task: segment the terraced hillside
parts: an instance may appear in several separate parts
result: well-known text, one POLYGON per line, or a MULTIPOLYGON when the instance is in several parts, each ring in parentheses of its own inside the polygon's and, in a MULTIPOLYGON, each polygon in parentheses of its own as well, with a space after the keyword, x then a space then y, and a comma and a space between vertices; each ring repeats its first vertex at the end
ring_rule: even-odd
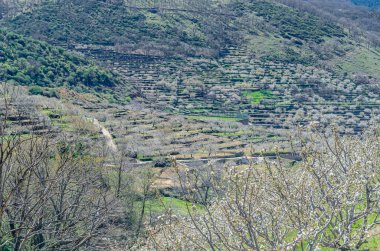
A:
POLYGON ((96 117, 109 131, 119 151, 129 159, 131 166, 167 167, 171 166, 171 158, 175 158, 182 163, 192 165, 202 162, 216 161, 222 164, 231 161, 236 163, 247 162, 247 158, 257 157, 263 152, 267 155, 273 156, 275 152, 275 145, 279 147, 282 154, 286 154, 291 151, 288 142, 288 133, 284 130, 278 130, 274 132, 268 129, 243 125, 237 121, 218 118, 211 118, 205 117, 203 121, 196 117, 186 117, 158 111, 139 104, 132 104, 122 109, 116 107, 106 110, 90 111, 91 116, 96 117))
POLYGON ((68 103, 64 103, 57 99, 46 97, 28 95, 28 89, 24 87, 0 84, 1 92, 9 96, 7 102, 1 97, 0 109, 1 121, 4 130, 0 137, 23 137, 27 138, 33 135, 49 135, 49 137, 56 137, 65 135, 66 140, 73 139, 80 140, 85 145, 92 145, 95 149, 98 143, 99 148, 105 140, 105 138, 100 129, 99 125, 96 124, 90 114, 84 112, 81 108, 68 103))
POLYGON ((244 49, 232 47, 224 51, 224 56, 217 60, 191 58, 183 60, 147 56, 112 53, 99 50, 81 50, 86 54, 100 60, 123 75, 126 81, 141 91, 149 103, 154 107, 182 114, 200 119, 211 119, 215 117, 220 119, 240 121, 266 127, 281 128, 288 128, 298 124, 304 125, 316 120, 325 125, 333 123, 348 128, 346 132, 357 132, 367 127, 372 123, 371 118, 378 114, 380 104, 378 100, 379 88, 370 78, 358 76, 354 79, 344 78, 333 73, 310 66, 280 63, 258 60, 248 51, 244 49))
POLYGON ((324 21, 319 18, 270 1, 214 1, 214 4, 207 4, 202 1, 192 1, 185 4, 181 1, 173 1, 169 4, 158 1, 129 1, 125 3, 121 0, 116 1, 84 0, 50 1, 27 12, 5 19, 3 24, 11 29, 30 36, 64 46, 74 46, 80 44, 88 46, 99 45, 105 45, 111 47, 120 52, 127 52, 137 54, 183 56, 195 56, 216 57, 225 47, 241 45, 252 40, 265 39, 274 43, 276 50, 268 49, 268 43, 258 43, 251 47, 261 57, 296 63, 315 64, 320 59, 330 58, 336 56, 334 50, 323 52, 319 48, 329 47, 334 40, 340 48, 349 42, 345 40, 346 34, 341 27, 324 21))
POLYGON ((350 36, 341 26, 329 23, 314 15, 271 1, 218 1, 203 10, 197 6, 191 9, 191 4, 169 8, 164 4, 142 5, 125 4, 120 1, 72 0, 68 2, 61 1, 50 2, 32 10, 4 20, 3 24, 22 33, 65 46, 103 63, 108 68, 118 72, 123 76, 124 82, 129 83, 145 98, 145 102, 157 109, 185 115, 199 120, 216 119, 239 121, 269 128, 285 128, 317 122, 325 125, 335 123, 341 127, 341 131, 353 133, 368 127, 379 112, 379 89, 375 78, 379 74, 377 68, 380 63, 379 52, 352 40, 350 36))

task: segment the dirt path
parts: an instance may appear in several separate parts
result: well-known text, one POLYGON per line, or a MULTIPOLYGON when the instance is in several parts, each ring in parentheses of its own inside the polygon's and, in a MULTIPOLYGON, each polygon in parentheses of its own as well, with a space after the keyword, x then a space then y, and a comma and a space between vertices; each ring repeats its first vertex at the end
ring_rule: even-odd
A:
POLYGON ((116 152, 117 152, 118 149, 116 144, 115 143, 111 134, 104 126, 100 124, 100 122, 96 119, 94 117, 93 122, 93 124, 99 128, 100 130, 101 128, 101 132, 106 139, 107 146, 108 146, 111 151, 116 152))

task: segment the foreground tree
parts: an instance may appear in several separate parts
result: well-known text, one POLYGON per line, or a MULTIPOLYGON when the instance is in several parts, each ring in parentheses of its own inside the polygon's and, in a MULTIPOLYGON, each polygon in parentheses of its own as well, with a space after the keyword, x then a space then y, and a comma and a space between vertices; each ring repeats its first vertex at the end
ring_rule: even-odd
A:
POLYGON ((47 133, 41 136, 33 134, 33 130, 26 134, 22 134, 14 129, 9 119, 16 106, 18 92, 16 88, 6 85, 2 85, 0 91, 1 106, 0 119, 0 241, 1 249, 23 250, 28 249, 67 250, 74 250, 89 244, 91 239, 101 233, 110 216, 114 200, 109 187, 102 163, 88 153, 81 142, 57 133, 47 133))
MULTIPOLYGON (((220 173, 209 179, 213 196, 211 202, 204 204, 203 211, 189 204, 188 209, 188 217, 180 217, 169 214, 164 216, 162 225, 151 228, 152 234, 147 245, 147 249, 166 250, 317 250, 321 248, 331 248, 335 250, 358 250, 364 245, 379 222, 380 202, 380 169, 380 135, 377 129, 360 138, 342 138, 336 134, 314 133, 309 136, 300 136, 296 143, 298 147, 297 152, 301 153, 303 161, 299 163, 290 163, 279 158, 274 161, 266 161, 260 165, 252 165, 248 168, 232 167, 226 169, 221 179, 220 173)), ((194 205, 199 202, 198 190, 204 187, 199 185, 199 174, 194 170, 182 175, 184 195, 194 205)))

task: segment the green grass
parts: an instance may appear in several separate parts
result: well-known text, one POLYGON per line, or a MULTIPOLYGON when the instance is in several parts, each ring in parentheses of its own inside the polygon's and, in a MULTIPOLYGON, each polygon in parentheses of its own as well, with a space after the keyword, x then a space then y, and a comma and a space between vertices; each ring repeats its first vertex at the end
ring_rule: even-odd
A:
POLYGON ((259 91, 253 91, 255 92, 248 91, 244 91, 243 94, 244 96, 248 98, 248 99, 251 103, 251 104, 255 105, 260 104, 260 103, 263 99, 267 99, 274 98, 272 91, 268 90, 261 90, 259 91))
POLYGON ((310 15, 300 11, 280 5, 264 1, 251 1, 247 3, 240 2, 235 5, 237 9, 244 10, 248 9, 255 12, 257 16, 262 18, 275 27, 281 36, 288 39, 293 38, 306 41, 313 41, 319 43, 325 41, 326 37, 342 37, 345 35, 342 28, 332 23, 324 23, 321 19, 316 16, 310 15))
MULTIPOLYGON (((148 200, 146 203, 146 209, 148 213, 164 213, 166 210, 171 209, 175 214, 186 215, 188 214, 188 206, 192 211, 193 204, 180 199, 173 198, 169 197, 160 197, 160 198, 148 200)), ((198 204, 196 205, 195 206, 196 210, 202 211, 204 207, 198 204)), ((136 206, 141 207, 142 206, 142 202, 138 202, 136 206)))
POLYGON ((194 108, 196 109, 189 109, 189 112, 192 113, 205 113, 211 111, 208 109, 194 108))
POLYGON ((222 136, 229 137, 245 135, 252 134, 252 131, 246 130, 240 130, 242 131, 228 132, 222 132, 212 133, 217 136, 222 136))
POLYGON ((240 118, 232 117, 213 116, 209 116, 194 115, 190 116, 187 116, 188 118, 196 120, 208 120, 225 121, 238 121, 242 120, 240 118))
POLYGON ((40 112, 43 114, 47 115, 50 119, 52 125, 58 127, 62 130, 67 132, 71 132, 75 131, 72 124, 69 123, 69 120, 70 116, 64 115, 63 115, 62 111, 61 111, 54 109, 44 109, 40 112))
MULTIPOLYGON (((368 238, 367 239, 367 243, 363 244, 359 250, 368 250, 370 251, 375 250, 379 250, 380 244, 380 237, 379 235, 375 235, 368 238)), ((331 248, 326 247, 320 247, 322 251, 331 251, 336 250, 331 248)), ((290 241, 291 240, 296 236, 296 232, 294 232, 290 234, 289 235, 288 237, 290 241)), ((296 250, 297 250, 301 251, 302 249, 300 245, 301 244, 297 245, 296 250)), ((307 243, 305 240, 304 245, 304 246, 308 244, 307 243)))
POLYGON ((367 243, 366 243, 362 246, 362 250, 378 250, 380 246, 380 236, 378 235, 374 236, 373 236, 369 238, 368 237, 367 243))
POLYGON ((0 139, 7 141, 8 140, 13 140, 18 139, 27 140, 31 138, 32 136, 31 134, 27 133, 20 133, 18 134, 17 135, 17 136, 12 135, 0 136, 0 139))
POLYGON ((241 1, 232 5, 239 11, 243 13, 249 11, 265 21, 266 24, 271 26, 272 29, 265 29, 257 27, 246 27, 251 31, 247 37, 250 42, 248 47, 254 54, 260 58, 272 61, 279 61, 289 63, 298 63, 306 65, 312 65, 318 62, 318 58, 323 58, 326 56, 315 52, 311 46, 310 42, 318 44, 323 44, 332 39, 341 39, 345 37, 343 29, 332 23, 326 23, 318 17, 280 4, 272 3, 268 1, 249 1, 247 2, 241 1))
POLYGON ((361 48, 357 49, 343 58, 337 62, 337 66, 340 68, 339 72, 344 73, 366 73, 373 76, 380 76, 380 51, 378 50, 361 47, 361 48))
POLYGON ((248 49, 258 57, 264 60, 284 62, 285 63, 298 63, 308 65, 312 65, 316 61, 317 56, 309 47, 307 43, 298 46, 294 45, 289 45, 289 42, 284 38, 270 34, 259 33, 259 35, 251 36, 249 39, 248 49))
POLYGON ((57 116, 62 117, 62 111, 60 111, 55 109, 45 108, 47 109, 43 109, 41 112, 41 113, 46 115, 49 116, 57 116))
POLYGON ((282 39, 271 36, 259 35, 261 36, 253 36, 250 40, 248 48, 257 55, 260 56, 271 54, 279 54, 282 43, 282 39))

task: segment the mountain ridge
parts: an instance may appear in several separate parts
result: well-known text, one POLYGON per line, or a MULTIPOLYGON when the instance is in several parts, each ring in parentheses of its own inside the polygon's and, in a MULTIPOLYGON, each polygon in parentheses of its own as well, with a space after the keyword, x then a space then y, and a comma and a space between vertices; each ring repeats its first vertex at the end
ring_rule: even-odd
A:
POLYGON ((276 3, 261 1, 246 2, 242 1, 233 2, 206 9, 204 13, 194 8, 189 12, 183 11, 168 12, 159 8, 146 8, 133 11, 121 2, 89 0, 91 1, 71 0, 71 2, 49 2, 31 11, 6 20, 3 24, 25 35, 59 44, 69 44, 73 42, 87 44, 96 44, 116 46, 121 50, 129 48, 133 50, 156 50, 168 55, 203 56, 217 56, 220 51, 229 46, 244 43, 246 36, 260 32, 267 32, 266 28, 270 28, 271 32, 283 39, 279 42, 283 44, 292 38, 301 40, 286 46, 293 47, 302 44, 302 39, 319 44, 324 40, 323 36, 343 36, 343 31, 339 27, 331 28, 335 25, 323 22, 319 18, 292 11, 276 3), (208 15, 209 12, 218 13, 224 13, 224 16, 218 15, 208 15), (312 29, 305 29, 301 26, 312 27, 312 29), (281 18, 281 13, 287 14, 281 18), (83 14, 82 9, 88 10, 83 14), (70 13, 69 17, 63 13, 70 13), (287 24, 288 20, 294 23, 287 24), (266 13, 273 16, 265 16, 266 13), (113 18, 108 20, 109 15, 113 18))
MULTIPOLYGON (((27 12, 3 20, 4 25, 21 33, 75 50, 121 75, 126 86, 133 86, 143 98, 142 102, 158 109, 191 116, 217 116, 240 120, 246 120, 257 125, 280 128, 287 128, 297 123, 304 124, 329 112, 331 106, 337 107, 340 102, 347 105, 340 107, 339 123, 346 126, 346 119, 354 131, 360 131, 362 127, 355 126, 344 114, 356 104, 355 113, 350 117, 353 121, 362 120, 364 128, 370 121, 364 110, 374 110, 378 105, 373 97, 378 91, 374 86, 380 59, 378 52, 356 40, 342 25, 312 13, 274 1, 247 1, 235 0, 207 7, 202 11, 227 14, 210 16, 197 9, 189 13, 182 11, 166 11, 154 6, 143 6, 131 11, 119 1, 71 0, 69 3, 62 1, 46 3, 27 12), (217 29, 211 35, 205 31, 211 27, 217 29), (219 41, 213 41, 212 36, 219 36, 219 41), (361 96, 360 90, 367 92, 361 96), (109 21, 106 16, 113 16, 109 21)), ((331 122, 330 118, 325 120, 324 125, 331 122)))

